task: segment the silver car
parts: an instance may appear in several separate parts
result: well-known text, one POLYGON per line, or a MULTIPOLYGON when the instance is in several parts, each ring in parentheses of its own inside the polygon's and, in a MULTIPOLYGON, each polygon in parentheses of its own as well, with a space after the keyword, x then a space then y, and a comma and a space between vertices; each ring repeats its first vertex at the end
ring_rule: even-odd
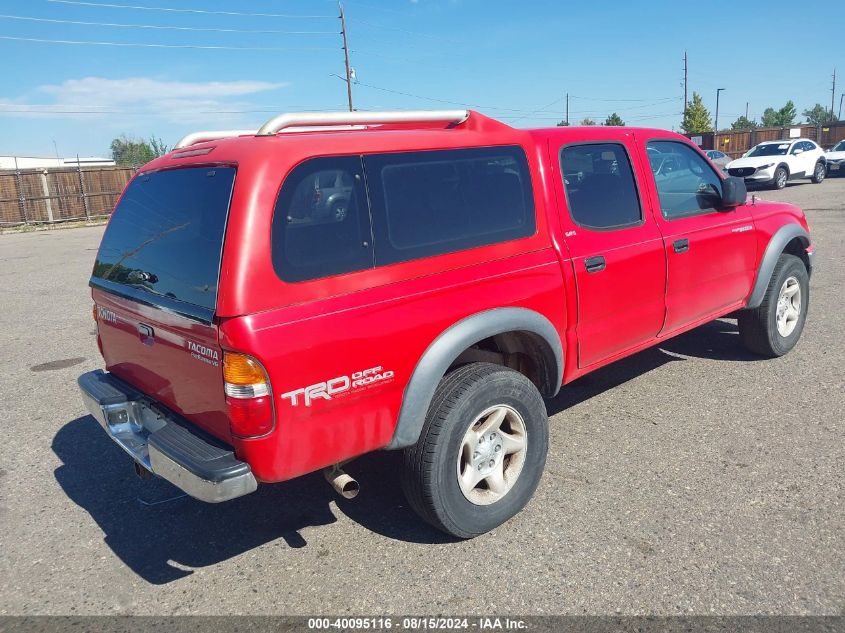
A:
POLYGON ((712 149, 714 150, 706 150, 705 153, 710 160, 724 171, 726 168, 727 164, 733 160, 730 156, 718 150, 712 149))

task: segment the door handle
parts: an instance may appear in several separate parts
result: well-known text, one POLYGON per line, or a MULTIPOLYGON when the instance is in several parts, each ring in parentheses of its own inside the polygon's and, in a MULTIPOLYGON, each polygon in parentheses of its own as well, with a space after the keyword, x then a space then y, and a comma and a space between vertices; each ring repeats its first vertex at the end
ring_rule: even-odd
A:
POLYGON ((687 252, 689 249, 689 241, 686 237, 682 239, 678 239, 673 242, 673 246, 674 252, 679 253, 687 252))
POLYGON ((606 262, 604 256, 593 256, 585 259, 585 268, 588 273, 598 272, 604 270, 606 266, 606 262))

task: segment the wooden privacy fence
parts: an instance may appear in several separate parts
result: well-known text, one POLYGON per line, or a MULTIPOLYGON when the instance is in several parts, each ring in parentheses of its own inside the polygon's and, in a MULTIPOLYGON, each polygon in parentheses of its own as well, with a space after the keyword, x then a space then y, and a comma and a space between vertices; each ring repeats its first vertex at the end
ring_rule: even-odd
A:
POLYGON ((819 127, 807 124, 797 124, 792 126, 782 127, 757 128, 753 130, 723 130, 716 133, 694 134, 686 135, 692 138, 701 137, 700 146, 704 149, 717 149, 727 154, 733 158, 738 158, 754 146, 764 141, 785 140, 790 139, 790 130, 799 130, 798 135, 803 138, 808 138, 815 141, 824 148, 829 148, 845 138, 845 121, 838 121, 819 127))
POLYGON ((84 220, 107 215, 111 213, 123 189, 136 170, 128 167, 67 167, 59 168, 0 170, 0 226, 62 222, 72 220, 84 220))

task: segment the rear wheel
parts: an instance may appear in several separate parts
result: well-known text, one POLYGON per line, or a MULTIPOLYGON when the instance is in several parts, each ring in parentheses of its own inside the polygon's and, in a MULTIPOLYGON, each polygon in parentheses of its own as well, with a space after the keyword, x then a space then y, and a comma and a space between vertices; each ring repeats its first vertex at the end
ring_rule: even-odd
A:
POLYGON ((499 526, 520 511, 532 497, 540 480, 545 463, 548 445, 548 430, 546 409, 538 390, 525 376, 509 368, 487 363, 475 363, 461 367, 443 378, 433 397, 419 442, 405 451, 403 488, 410 504, 421 517, 438 529, 460 538, 472 538, 499 526))
POLYGON ((786 186, 788 179, 788 173, 785 167, 778 167, 775 172, 773 180, 773 187, 778 190, 782 189, 786 186))
POLYGON ((738 324, 740 339, 744 346, 752 352, 768 357, 776 357, 784 355, 796 345, 802 333, 809 304, 809 277, 803 262, 794 255, 782 254, 777 262, 762 303, 758 308, 741 311, 738 316, 738 324))
POLYGON ((826 175, 826 166, 822 161, 818 161, 815 166, 812 178, 812 182, 817 184, 821 183, 824 179, 826 175))

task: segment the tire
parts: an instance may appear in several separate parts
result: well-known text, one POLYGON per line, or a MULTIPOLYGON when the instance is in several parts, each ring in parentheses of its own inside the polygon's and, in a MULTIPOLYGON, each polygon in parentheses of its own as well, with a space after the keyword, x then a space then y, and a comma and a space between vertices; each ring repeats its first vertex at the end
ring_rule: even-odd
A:
POLYGON ((827 173, 827 169, 826 164, 820 161, 816 163, 814 170, 813 175, 811 179, 813 183, 818 184, 822 182, 825 178, 827 173))
POLYGON ((788 180, 788 171, 783 167, 778 167, 775 172, 772 184, 773 189, 781 190, 785 187, 788 180))
POLYGON ((803 330, 809 306, 809 278, 806 267, 799 257, 783 253, 779 258, 773 272, 763 300, 759 307, 742 311, 738 317, 738 325, 740 341, 749 350, 759 355, 771 358, 782 356, 791 350, 797 343, 803 330), (789 315, 796 317, 790 321, 789 315))
POLYGON ((402 486, 411 507, 426 521, 436 528, 458 538, 467 539, 483 534, 502 524, 520 511, 532 497, 542 476, 548 448, 548 420, 544 402, 535 385, 519 372, 495 364, 473 363, 456 369, 441 380, 432 399, 419 440, 416 445, 405 450, 402 486), (459 481, 462 472, 464 484, 459 481))

